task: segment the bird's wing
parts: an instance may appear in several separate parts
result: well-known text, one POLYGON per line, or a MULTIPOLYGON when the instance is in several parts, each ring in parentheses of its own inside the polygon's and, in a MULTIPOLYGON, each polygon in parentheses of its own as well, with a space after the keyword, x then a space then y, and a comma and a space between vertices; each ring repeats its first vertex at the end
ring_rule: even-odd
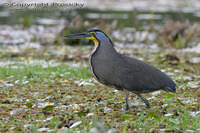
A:
POLYGON ((167 76, 167 75, 151 65, 142 61, 129 57, 122 55, 121 60, 121 62, 123 62, 120 69, 122 70, 121 73, 122 79, 121 77, 123 87, 128 90, 131 91, 140 93, 144 93, 151 92, 156 90, 163 89, 168 86, 171 87, 177 86, 175 84, 170 77, 167 76))

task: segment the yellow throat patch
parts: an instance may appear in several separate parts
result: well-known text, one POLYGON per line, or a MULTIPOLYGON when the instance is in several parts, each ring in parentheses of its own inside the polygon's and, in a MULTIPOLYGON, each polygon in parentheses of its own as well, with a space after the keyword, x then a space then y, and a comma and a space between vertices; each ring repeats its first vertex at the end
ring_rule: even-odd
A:
POLYGON ((95 49, 98 45, 98 40, 93 36, 91 37, 87 37, 87 39, 89 39, 93 41, 95 45, 95 49))

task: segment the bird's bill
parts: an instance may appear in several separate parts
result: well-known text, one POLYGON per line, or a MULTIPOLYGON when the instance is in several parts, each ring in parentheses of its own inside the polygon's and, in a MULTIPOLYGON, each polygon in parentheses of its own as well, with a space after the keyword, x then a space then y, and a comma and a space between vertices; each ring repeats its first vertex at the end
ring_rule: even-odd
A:
POLYGON ((80 33, 78 34, 74 34, 63 36, 70 39, 91 39, 92 37, 92 35, 85 33, 80 33))

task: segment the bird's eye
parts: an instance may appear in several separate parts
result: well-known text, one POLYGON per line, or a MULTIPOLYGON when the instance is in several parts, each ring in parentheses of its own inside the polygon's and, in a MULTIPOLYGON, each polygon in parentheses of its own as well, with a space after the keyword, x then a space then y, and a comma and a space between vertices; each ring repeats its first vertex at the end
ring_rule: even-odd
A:
POLYGON ((96 33, 94 32, 90 32, 90 34, 94 36, 96 33))

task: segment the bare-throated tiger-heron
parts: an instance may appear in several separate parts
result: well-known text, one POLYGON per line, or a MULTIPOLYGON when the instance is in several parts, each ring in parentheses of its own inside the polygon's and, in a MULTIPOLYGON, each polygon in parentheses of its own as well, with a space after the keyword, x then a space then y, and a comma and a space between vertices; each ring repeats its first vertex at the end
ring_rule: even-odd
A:
POLYGON ((111 40, 105 33, 100 30, 94 29, 96 30, 91 30, 83 33, 64 36, 64 37, 69 38, 76 39, 81 38, 90 39, 94 42, 95 46, 91 53, 89 57, 89 61, 90 69, 94 77, 101 83, 110 87, 112 87, 118 90, 124 90, 126 95, 126 106, 125 110, 129 109, 128 99, 130 91, 138 95, 145 103, 147 108, 150 108, 150 105, 147 99, 145 99, 140 93, 147 93, 159 90, 163 90, 169 92, 176 92, 176 84, 171 78, 161 71, 153 66, 147 63, 137 59, 129 57, 125 55, 118 53, 115 49, 111 40))

